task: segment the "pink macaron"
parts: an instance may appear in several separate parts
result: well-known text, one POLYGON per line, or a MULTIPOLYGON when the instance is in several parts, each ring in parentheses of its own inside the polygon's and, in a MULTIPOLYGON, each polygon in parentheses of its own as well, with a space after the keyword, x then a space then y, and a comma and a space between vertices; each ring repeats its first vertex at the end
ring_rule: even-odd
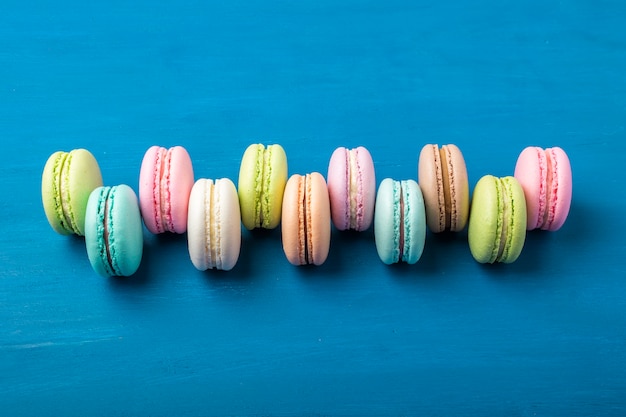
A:
POLYGON ((343 147, 337 148, 333 153, 330 160, 328 169, 327 182, 330 201, 332 222, 338 230, 349 230, 364 231, 370 227, 373 219, 376 194, 376 183, 374 165, 370 152, 365 148, 361 146, 351 149, 343 147))
POLYGON ((141 166, 139 185, 139 194, 141 213, 145 224, 149 231, 155 234, 166 232, 183 233, 187 230, 188 206, 191 190, 194 184, 194 174, 191 159, 186 149, 180 146, 176 146, 169 149, 153 145, 145 154, 141 166))
POLYGON ((539 229, 553 231, 560 229, 568 216, 572 197, 572 175, 570 161, 564 150, 559 147, 543 149, 539 147, 527 147, 520 154, 517 161, 514 175, 521 185, 524 191, 527 208, 527 230, 539 229))

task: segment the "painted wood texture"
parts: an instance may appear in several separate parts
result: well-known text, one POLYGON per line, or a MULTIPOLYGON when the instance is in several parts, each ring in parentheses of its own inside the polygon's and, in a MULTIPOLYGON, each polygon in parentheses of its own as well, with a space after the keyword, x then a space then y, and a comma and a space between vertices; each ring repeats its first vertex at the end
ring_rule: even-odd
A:
POLYGON ((0 201, 0 409, 5 416, 226 415, 626 415, 626 273, 623 237, 626 92, 626 3, 619 1, 384 1, 272 1, 70 2, 4 1, 0 15, 0 134, 7 159, 0 167, 3 193, 0 201), (377 257, 372 230, 361 234, 333 232, 329 260, 319 268, 292 268, 282 251, 279 231, 244 233, 240 261, 230 273, 195 271, 188 257, 185 236, 152 236, 146 231, 145 256, 138 274, 128 279, 102 279, 91 270, 82 238, 56 236, 47 224, 40 201, 40 175, 47 157, 54 151, 85 147, 98 158, 106 185, 127 183, 137 191, 140 160, 149 145, 185 145, 193 160, 196 177, 237 179, 240 157, 250 142, 282 143, 287 153, 290 173, 325 172, 334 147, 366 145, 374 157, 378 180, 417 178, 417 155, 425 143, 456 143, 464 153, 472 187, 483 174, 511 175, 519 152, 527 145, 561 146, 569 153, 574 173, 574 196, 570 217, 560 232, 529 232, 523 253, 515 264, 483 266, 471 259, 466 234, 428 235, 423 257, 417 265, 384 266, 377 257))

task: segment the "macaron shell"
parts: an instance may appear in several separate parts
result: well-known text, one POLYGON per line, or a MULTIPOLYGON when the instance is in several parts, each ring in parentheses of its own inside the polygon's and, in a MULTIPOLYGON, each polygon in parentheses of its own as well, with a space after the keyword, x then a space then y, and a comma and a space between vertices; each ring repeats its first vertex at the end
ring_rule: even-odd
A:
POLYGON ((443 191, 443 176, 439 148, 437 144, 427 144, 422 149, 419 156, 418 169, 418 179, 423 195, 425 203, 427 224, 430 230, 434 233, 438 233, 445 230, 445 201, 443 191))
POLYGON ((129 276, 135 273, 139 267, 143 252, 143 232, 140 211, 137 197, 133 190, 126 184, 112 187, 99 187, 92 192, 89 198, 86 212, 85 239, 88 256, 93 269, 102 276, 129 276))
POLYGON ((42 178, 42 201, 48 222, 57 233, 65 235, 70 234, 84 235, 86 206, 91 192, 103 183, 100 168, 94 156, 88 151, 84 149, 76 149, 68 153, 60 151, 53 153, 48 159, 44 167, 42 178))
POLYGON ((469 216, 470 197, 469 188, 468 175, 465 161, 462 153, 458 147, 452 143, 441 148, 448 154, 449 174, 449 182, 451 185, 451 205, 452 209, 451 218, 450 231, 457 232, 463 230, 467 224, 469 216))
POLYGON ((399 247, 400 241, 400 226, 401 216, 399 210, 400 202, 399 190, 394 190, 399 184, 390 178, 386 178, 379 184, 376 200, 374 219, 374 228, 375 242, 378 255, 382 262, 389 265, 399 261, 400 253, 399 247))
POLYGON ((404 222, 404 240, 403 261, 409 264, 414 264, 420 259, 425 245, 426 229, 426 219, 424 202, 422 193, 418 183, 413 180, 401 181, 401 185, 403 194, 404 222))
POLYGON ((169 191, 169 197, 167 200, 170 210, 166 211, 166 216, 172 216, 168 220, 173 227, 170 231, 180 234, 186 232, 187 228, 188 203, 191 190, 194 184, 194 173, 191 159, 186 149, 180 146, 175 146, 169 150, 170 157, 169 168, 169 176, 162 179, 161 186, 167 187, 169 191))
POLYGON ((374 164, 370 152, 365 148, 360 146, 349 150, 344 147, 337 148, 331 156, 327 175, 332 221, 336 228, 341 231, 351 229, 362 231, 369 229, 373 219, 376 191, 376 184, 374 164))
POLYGON ((164 230, 161 227, 160 188, 161 168, 160 157, 161 159, 165 149, 158 146, 153 146, 148 149, 144 155, 140 171, 139 186, 139 197, 141 213, 145 224, 149 231, 154 234, 160 233, 164 230))
POLYGON ((497 184, 498 179, 490 175, 485 175, 477 183, 473 192, 471 212, 468 228, 468 237, 470 249, 473 257, 480 263, 494 263, 497 255, 496 245, 499 245, 501 221, 499 209, 500 205, 497 184))
POLYGON ((241 243, 241 228, 239 202, 237 192, 231 180, 227 179, 219 179, 214 182, 209 179, 199 179, 193 186, 189 201, 189 210, 187 232, 188 236, 188 247, 191 260, 196 269, 203 271, 212 268, 230 270, 235 266, 239 256, 241 243))
POLYGON ((356 154, 356 159, 358 166, 358 175, 357 179, 358 189, 356 190, 357 204, 357 217, 355 230, 360 231, 367 230, 372 224, 374 215, 376 191, 376 182, 375 169, 373 159, 370 153, 366 148, 359 146, 354 151, 356 154))
POLYGON ((556 185, 553 181, 553 187, 556 191, 550 200, 549 209, 553 212, 551 224, 547 225, 547 230, 552 231, 559 230, 565 222, 568 216, 571 204, 573 183, 572 178, 572 173, 570 161, 567 155, 563 149, 558 147, 554 147, 546 150, 556 173, 556 185))
POLYGON ((327 258, 329 252, 331 227, 330 210, 330 204, 326 182, 320 173, 315 172, 304 176, 297 174, 292 175, 287 182, 284 193, 281 225, 283 249, 289 262, 294 265, 314 264, 319 265, 323 264, 327 258))
POLYGON ((548 163, 543 149, 541 147, 526 147, 520 154, 515 167, 514 175, 521 185, 524 191, 527 205, 527 230, 532 230, 541 227, 548 204, 547 199, 547 181, 548 163))
POLYGON ((522 251, 525 241, 526 233, 527 215, 525 197, 522 187, 516 179, 510 175, 501 179, 506 190, 510 206, 512 210, 511 217, 507 219, 506 215, 504 220, 509 222, 507 233, 507 240, 506 245, 499 261, 505 263, 511 263, 517 260, 522 251))
POLYGON ((338 147, 333 153, 330 158, 327 176, 328 181, 327 185, 328 189, 331 211, 331 218, 334 225, 337 229, 341 231, 349 229, 350 223, 350 185, 348 159, 349 150, 344 147, 338 147))
POLYGON ((304 221, 300 220, 304 212, 305 177, 298 174, 294 174, 288 180, 284 192, 281 225, 282 242, 284 252, 289 262, 294 265, 306 264, 306 257, 304 250, 306 243, 306 237, 304 227, 304 221))
POLYGON ((283 195, 288 176, 287 156, 282 146, 276 144, 267 146, 266 152, 264 175, 263 199, 262 204, 263 218, 262 227, 268 229, 274 229, 280 224, 282 209, 282 205, 283 195))
POLYGON ((331 227, 330 204, 326 181, 320 173, 314 172, 307 176, 307 190, 308 192, 306 200, 308 207, 308 212, 309 218, 307 222, 307 229, 309 238, 308 245, 310 252, 309 262, 316 265, 320 265, 324 263, 329 253, 330 243, 331 227))

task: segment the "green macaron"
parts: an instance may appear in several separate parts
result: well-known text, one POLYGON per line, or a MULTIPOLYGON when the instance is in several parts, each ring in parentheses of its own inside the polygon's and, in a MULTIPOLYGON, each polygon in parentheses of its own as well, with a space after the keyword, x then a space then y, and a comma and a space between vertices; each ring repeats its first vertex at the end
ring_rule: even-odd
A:
POLYGON ((257 228, 272 229, 276 228, 280 222, 281 216, 283 195, 287 180, 287 158, 284 149, 278 144, 270 145, 266 147, 262 144, 252 144, 245 151, 241 162, 238 183, 238 194, 241 211, 242 224, 249 230, 257 228))
POLYGON ((51 226, 57 233, 65 235, 71 234, 84 235, 85 212, 88 199, 90 194, 95 188, 102 186, 103 182, 99 166, 94 156, 88 151, 84 149, 77 149, 69 152, 58 151, 52 154, 48 159, 43 170, 41 187, 43 207, 48 221, 51 226))
POLYGON ((514 177, 510 176, 500 178, 490 175, 486 175, 479 180, 474 189, 468 229, 468 237, 471 254, 479 263, 492 263, 496 262, 513 263, 519 256, 525 243, 527 217, 525 197, 522 187, 514 177))
POLYGON ((111 187, 98 187, 91 194, 88 200, 85 225, 85 240, 88 256, 93 269, 102 276, 129 276, 136 272, 140 264, 143 251, 143 232, 140 211, 136 194, 128 185, 119 185, 111 187))

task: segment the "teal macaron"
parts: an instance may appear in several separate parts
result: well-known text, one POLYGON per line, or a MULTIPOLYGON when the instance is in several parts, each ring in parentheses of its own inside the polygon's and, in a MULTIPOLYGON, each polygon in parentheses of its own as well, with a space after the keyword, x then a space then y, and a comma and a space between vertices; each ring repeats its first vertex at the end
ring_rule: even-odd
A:
POLYGON ((401 261, 410 264, 414 264, 420 259, 425 245, 426 227, 426 219, 423 195, 417 182, 413 180, 397 181, 387 177, 381 183, 377 193, 374 217, 374 232, 377 251, 382 262, 386 264, 397 263, 401 261))
POLYGON ((85 232, 85 239, 88 256, 93 269, 102 276, 129 276, 136 272, 140 264, 143 252, 143 231, 138 199, 135 193, 129 186, 123 184, 117 186, 107 187, 109 186, 98 187, 90 194, 86 209, 85 232))
POLYGON ((509 176, 500 178, 490 175, 486 175, 479 180, 474 189, 468 229, 468 237, 470 250, 474 259, 480 263, 492 263, 496 262, 513 263, 520 255, 525 242, 527 219, 527 212, 524 191, 516 178, 509 176))

